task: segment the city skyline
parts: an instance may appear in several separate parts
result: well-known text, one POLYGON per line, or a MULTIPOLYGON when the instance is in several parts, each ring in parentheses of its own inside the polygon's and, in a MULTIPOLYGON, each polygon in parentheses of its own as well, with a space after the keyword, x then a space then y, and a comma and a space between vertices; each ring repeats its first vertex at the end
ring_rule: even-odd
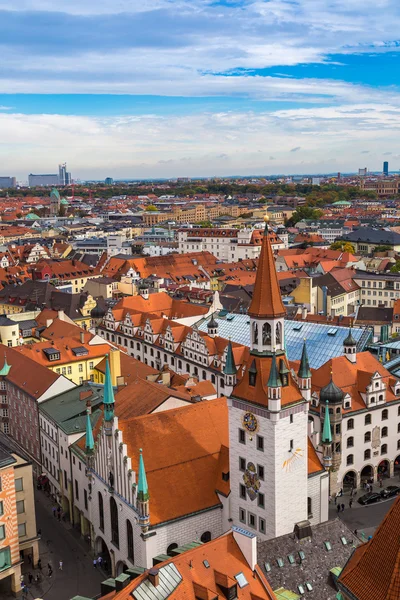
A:
POLYGON ((400 119, 400 90, 397 82, 399 6, 392 0, 371 2, 326 0, 316 4, 311 0, 265 2, 249 0, 145 0, 138 6, 135 2, 102 0, 94 6, 89 0, 52 3, 48 0, 23 0, 16 5, 0 0, 3 66, 0 72, 0 121, 2 174, 25 180, 29 172, 45 173, 58 155, 74 167, 74 178, 88 179, 161 177, 336 172, 356 171, 362 166, 378 172, 387 159, 392 172, 400 168, 400 157, 397 142, 400 119), (379 24, 372 31, 370 25, 379 10, 379 24))

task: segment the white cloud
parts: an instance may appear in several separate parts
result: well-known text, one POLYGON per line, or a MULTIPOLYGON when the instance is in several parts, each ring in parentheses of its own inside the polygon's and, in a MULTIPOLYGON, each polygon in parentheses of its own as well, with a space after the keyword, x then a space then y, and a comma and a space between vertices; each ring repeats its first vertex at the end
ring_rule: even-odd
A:
POLYGON ((371 169, 380 169, 383 152, 397 152, 400 123, 400 110, 393 106, 360 105, 350 112, 347 107, 304 109, 257 114, 252 112, 204 114, 189 116, 163 118, 152 115, 137 117, 94 118, 59 115, 32 115, 0 114, 0 137, 2 141, 0 156, 3 171, 26 181, 27 173, 54 170, 59 161, 66 160, 75 177, 87 178, 120 177, 169 177, 182 175, 267 174, 279 172, 355 171, 359 166, 357 158, 366 147, 370 148, 367 166, 371 169), (14 155, 18 156, 18 172, 15 171, 14 155), (290 151, 301 145, 301 152, 290 151))

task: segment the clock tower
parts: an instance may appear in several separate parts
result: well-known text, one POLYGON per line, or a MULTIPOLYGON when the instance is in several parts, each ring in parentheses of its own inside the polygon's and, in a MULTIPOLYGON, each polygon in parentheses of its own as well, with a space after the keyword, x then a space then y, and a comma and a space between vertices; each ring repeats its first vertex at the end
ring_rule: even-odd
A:
POLYGON ((230 502, 231 517, 234 524, 255 531, 261 539, 269 539, 292 532, 297 522, 307 519, 307 493, 308 477, 307 460, 308 438, 307 434, 308 404, 291 373, 285 352, 284 335, 284 320, 286 312, 281 297, 272 250, 268 235, 268 217, 265 217, 265 228, 252 300, 249 309, 251 337, 250 355, 240 380, 234 387, 229 400, 230 466, 231 491, 230 502))

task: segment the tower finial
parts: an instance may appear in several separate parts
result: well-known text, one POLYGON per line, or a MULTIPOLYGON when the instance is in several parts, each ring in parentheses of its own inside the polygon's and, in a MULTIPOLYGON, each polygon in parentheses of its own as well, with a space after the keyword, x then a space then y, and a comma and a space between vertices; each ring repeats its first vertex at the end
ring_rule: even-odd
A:
POLYGON ((91 423, 90 414, 91 412, 89 408, 87 409, 86 420, 86 435, 85 448, 87 453, 89 454, 93 452, 94 448, 94 440, 92 427, 91 423))
POLYGON ((104 393, 103 397, 104 411, 104 419, 106 423, 111 423, 114 418, 114 409, 115 403, 114 394, 109 363, 109 358, 106 354, 106 367, 105 372, 104 393))

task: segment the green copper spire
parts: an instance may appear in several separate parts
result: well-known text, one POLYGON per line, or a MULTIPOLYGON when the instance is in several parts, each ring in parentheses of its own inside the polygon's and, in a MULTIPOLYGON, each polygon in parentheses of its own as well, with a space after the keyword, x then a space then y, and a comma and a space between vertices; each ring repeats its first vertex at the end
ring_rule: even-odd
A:
POLYGON ((142 449, 140 449, 139 466, 138 485, 137 500, 141 502, 145 502, 149 499, 149 495, 146 475, 143 457, 142 453, 142 449))
POLYGON ((232 346, 231 341, 229 340, 226 358, 226 363, 224 367, 224 374, 227 375, 236 375, 237 370, 235 365, 232 346))
POLYGON ((89 453, 93 452, 94 448, 94 440, 91 422, 90 415, 90 409, 87 410, 86 423, 86 438, 85 447, 87 452, 89 453))
POLYGON ((4 362, 2 369, 0 371, 0 376, 7 376, 11 368, 11 365, 8 365, 7 360, 5 355, 4 362))
POLYGON ((112 421, 114 417, 114 406, 115 402, 111 376, 109 364, 108 356, 106 356, 106 369, 105 373, 104 394, 103 398, 104 410, 104 415, 105 421, 112 421))
POLYGON ((309 378, 311 377, 311 373, 310 369, 308 356, 306 346, 306 341, 304 340, 302 353, 300 366, 299 368, 298 375, 299 377, 304 379, 309 378))
POLYGON ((276 355, 274 351, 272 358, 272 362, 268 381, 267 386, 271 388, 275 388, 283 386, 279 375, 278 372, 276 361, 276 355))
POLYGON ((330 421, 329 406, 329 402, 327 399, 326 404, 325 415, 323 428, 322 437, 322 443, 324 444, 328 444, 332 443, 332 438, 330 421))

